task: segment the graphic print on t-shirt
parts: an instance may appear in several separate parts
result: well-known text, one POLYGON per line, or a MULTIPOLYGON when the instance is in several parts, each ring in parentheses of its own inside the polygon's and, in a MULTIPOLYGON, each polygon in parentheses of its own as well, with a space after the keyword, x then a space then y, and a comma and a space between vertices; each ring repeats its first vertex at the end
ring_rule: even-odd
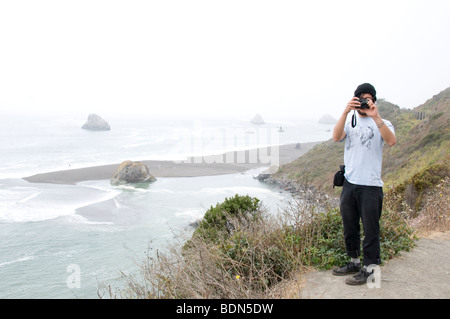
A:
POLYGON ((351 132, 348 137, 349 140, 347 146, 347 150, 350 150, 354 145, 354 143, 358 143, 359 141, 360 146, 368 150, 372 150, 372 139, 373 139, 375 135, 373 127, 369 126, 358 126, 354 128, 353 128, 351 132))

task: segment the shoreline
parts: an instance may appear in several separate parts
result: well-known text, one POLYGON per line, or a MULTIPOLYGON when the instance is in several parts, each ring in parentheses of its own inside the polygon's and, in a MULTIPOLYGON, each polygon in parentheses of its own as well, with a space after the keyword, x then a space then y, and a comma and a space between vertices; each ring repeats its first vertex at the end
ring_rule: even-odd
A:
MULTIPOLYGON (((206 176, 239 173, 255 168, 267 166, 268 168, 273 163, 266 160, 276 155, 278 157, 276 163, 279 166, 293 161, 306 153, 315 146, 324 142, 323 140, 318 142, 296 143, 238 151, 233 151, 222 154, 188 158, 184 161, 158 160, 141 160, 149 169, 151 174, 156 177, 187 177, 206 176), (270 153, 274 150, 275 154, 270 153)), ((21 178, 31 183, 40 183, 67 184, 72 185, 82 181, 110 179, 120 163, 114 164, 96 166, 43 173, 21 178)))

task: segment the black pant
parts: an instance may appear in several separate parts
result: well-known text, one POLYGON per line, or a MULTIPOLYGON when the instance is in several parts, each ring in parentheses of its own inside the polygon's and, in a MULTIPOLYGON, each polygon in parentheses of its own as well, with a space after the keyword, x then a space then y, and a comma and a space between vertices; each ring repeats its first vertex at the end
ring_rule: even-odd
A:
POLYGON ((340 210, 343 222, 345 243, 348 256, 355 258, 359 257, 361 253, 360 222, 361 218, 364 229, 363 252, 363 264, 367 266, 371 264, 381 264, 380 253, 380 231, 379 222, 382 210, 383 194, 382 187, 356 185, 352 184, 345 180, 340 199, 340 210))

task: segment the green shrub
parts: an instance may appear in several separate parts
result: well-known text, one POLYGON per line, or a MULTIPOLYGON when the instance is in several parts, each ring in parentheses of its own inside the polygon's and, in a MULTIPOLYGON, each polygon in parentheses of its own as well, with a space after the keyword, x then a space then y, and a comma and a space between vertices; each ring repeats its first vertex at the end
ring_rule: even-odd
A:
POLYGON ((215 207, 212 206, 205 214, 197 229, 194 232, 193 236, 199 236, 208 241, 217 242, 229 236, 235 226, 231 222, 231 218, 236 218, 239 220, 245 220, 250 221, 259 218, 260 214, 259 204, 260 206, 260 200, 256 198, 248 196, 249 195, 243 196, 236 194, 234 197, 225 199, 225 201, 221 203, 217 203, 215 207))
MULTIPOLYGON (((286 228, 285 237, 286 243, 292 245, 292 249, 297 249, 302 257, 302 265, 317 267, 321 269, 329 269, 335 266, 345 264, 349 259, 346 253, 343 232, 342 220, 339 209, 335 208, 315 215, 310 217, 310 219, 299 228, 290 227, 286 228)), ((381 259, 384 261, 392 258, 401 251, 409 251, 414 245, 414 238, 413 229, 408 225, 406 217, 402 213, 391 211, 383 211, 380 221, 380 235, 381 259)), ((361 238, 364 237, 363 227, 361 223, 360 227, 362 231, 361 238)))
POLYGON ((415 246, 414 239, 415 239, 414 230, 407 222, 407 217, 404 213, 388 210, 384 210, 381 216, 380 225, 380 237, 381 259, 384 261, 392 258, 397 255, 402 251, 409 251, 415 246))

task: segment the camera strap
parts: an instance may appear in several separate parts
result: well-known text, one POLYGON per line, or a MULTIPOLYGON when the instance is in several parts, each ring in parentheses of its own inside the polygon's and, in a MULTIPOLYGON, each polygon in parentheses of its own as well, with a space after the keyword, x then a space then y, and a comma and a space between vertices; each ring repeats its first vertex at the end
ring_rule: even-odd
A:
POLYGON ((352 122, 351 124, 353 129, 356 125, 357 123, 356 115, 356 112, 354 109, 354 112, 352 116, 352 122))

